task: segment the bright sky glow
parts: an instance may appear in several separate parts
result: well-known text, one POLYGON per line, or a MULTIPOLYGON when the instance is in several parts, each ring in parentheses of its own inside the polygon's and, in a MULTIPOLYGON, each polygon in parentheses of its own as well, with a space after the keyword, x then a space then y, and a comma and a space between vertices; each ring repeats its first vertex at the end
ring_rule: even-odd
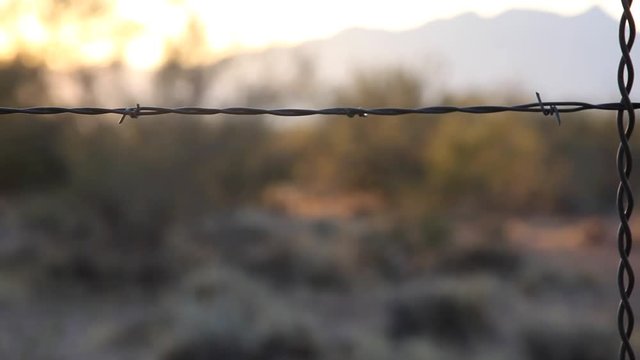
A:
POLYGON ((359 27, 393 30, 404 30, 416 27, 433 20, 452 17, 465 12, 473 12, 489 17, 511 9, 533 9, 553 12, 564 15, 574 15, 585 11, 594 6, 599 6, 613 17, 618 18, 622 9, 619 1, 609 0, 399 0, 392 1, 366 0, 327 0, 311 2, 296 0, 115 0, 113 8, 88 18, 82 15, 82 7, 93 1, 70 1, 80 10, 76 12, 74 7, 61 12, 51 0, 0 0, 0 60, 12 58, 18 50, 39 58, 52 68, 66 68, 78 65, 105 65, 118 59, 135 68, 155 68, 163 63, 169 48, 179 51, 188 49, 191 57, 196 54, 197 62, 210 62, 238 51, 267 47, 273 45, 288 45, 330 36, 346 28, 359 27), (203 36, 197 42, 188 30, 195 23, 203 36))

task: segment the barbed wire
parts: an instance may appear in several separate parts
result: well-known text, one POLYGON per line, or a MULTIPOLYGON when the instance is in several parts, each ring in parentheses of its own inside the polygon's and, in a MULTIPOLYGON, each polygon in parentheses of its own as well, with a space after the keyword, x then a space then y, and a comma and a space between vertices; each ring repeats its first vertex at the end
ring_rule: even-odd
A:
POLYGON ((558 102, 539 102, 511 106, 497 105, 463 106, 436 106, 416 108, 403 108, 389 107, 377 108, 339 107, 319 109, 303 109, 293 108, 269 109, 246 107, 213 108, 199 107, 180 107, 170 108, 166 107, 144 106, 113 108, 91 107, 65 107, 43 106, 23 108, 0 107, 0 115, 18 114, 41 115, 71 114, 92 116, 97 115, 116 114, 121 116, 120 123, 126 117, 137 118, 141 117, 171 114, 204 116, 209 115, 225 115, 248 116, 267 115, 287 117, 300 117, 316 115, 334 116, 365 117, 370 115, 383 116, 422 115, 434 115, 456 113, 479 114, 487 114, 507 112, 534 113, 540 113, 546 116, 555 116, 560 124, 560 113, 572 113, 590 110, 621 111, 627 110, 630 106, 634 109, 640 109, 640 103, 610 103, 594 104, 583 102, 568 101, 558 102))

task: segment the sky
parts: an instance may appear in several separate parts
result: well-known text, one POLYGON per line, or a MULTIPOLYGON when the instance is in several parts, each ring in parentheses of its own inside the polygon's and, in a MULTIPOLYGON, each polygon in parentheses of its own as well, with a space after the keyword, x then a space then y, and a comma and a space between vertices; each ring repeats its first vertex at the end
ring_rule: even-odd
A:
POLYGON ((55 69, 72 68, 79 65, 104 66, 118 60, 133 68, 152 69, 161 65, 170 54, 188 65, 215 61, 238 52, 263 48, 276 45, 291 45, 310 40, 328 37, 348 28, 359 27, 396 31, 414 28, 433 20, 449 18, 467 12, 474 12, 482 16, 491 17, 511 9, 531 9, 548 11, 566 15, 578 14, 598 5, 613 17, 618 18, 622 9, 619 0, 453 0, 326 0, 313 2, 297 0, 65 0, 0 0, 0 61, 12 60, 18 52, 35 62, 39 62, 55 69))

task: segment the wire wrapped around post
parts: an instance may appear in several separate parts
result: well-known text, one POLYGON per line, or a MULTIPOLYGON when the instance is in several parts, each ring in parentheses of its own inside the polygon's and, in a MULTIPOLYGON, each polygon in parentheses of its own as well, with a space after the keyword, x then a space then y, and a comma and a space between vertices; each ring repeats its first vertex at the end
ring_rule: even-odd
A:
POLYGON ((629 95, 632 89, 634 80, 634 70, 630 53, 636 34, 636 28, 631 9, 632 0, 622 0, 623 14, 620 21, 619 32, 619 41, 622 54, 618 70, 618 85, 621 96, 621 104, 625 109, 617 112, 617 125, 620 142, 617 154, 617 165, 620 182, 617 194, 617 208, 620 221, 618 232, 618 249, 620 257, 617 280, 621 300, 619 305, 617 317, 618 323, 618 329, 621 339, 619 358, 623 360, 635 360, 635 355, 630 341, 634 326, 634 315, 629 299, 634 288, 635 276, 629 258, 632 247, 632 235, 629 222, 634 206, 634 200, 629 180, 632 168, 632 155, 629 143, 635 124, 634 108, 629 95))

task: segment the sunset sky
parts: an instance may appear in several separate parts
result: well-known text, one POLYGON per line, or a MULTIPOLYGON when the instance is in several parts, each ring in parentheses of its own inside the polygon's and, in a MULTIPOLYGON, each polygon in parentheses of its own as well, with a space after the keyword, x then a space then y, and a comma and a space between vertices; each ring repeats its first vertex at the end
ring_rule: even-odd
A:
POLYGON ((201 63, 210 62, 238 51, 266 47, 272 45, 287 45, 330 36, 349 27, 361 27, 394 30, 410 29, 436 19, 451 17, 466 12, 475 12, 483 16, 492 16, 510 9, 530 9, 545 10, 567 15, 574 15, 597 5, 616 18, 621 14, 620 1, 608 0, 486 0, 481 1, 461 0, 397 0, 393 1, 357 0, 328 0, 312 2, 296 0, 237 0, 229 1, 207 0, 75 0, 62 1, 46 0, 0 0, 0 60, 10 60, 19 52, 52 68, 67 68, 79 65, 106 65, 118 59, 135 68, 152 69, 162 64, 171 48, 178 51, 186 62, 201 63))

